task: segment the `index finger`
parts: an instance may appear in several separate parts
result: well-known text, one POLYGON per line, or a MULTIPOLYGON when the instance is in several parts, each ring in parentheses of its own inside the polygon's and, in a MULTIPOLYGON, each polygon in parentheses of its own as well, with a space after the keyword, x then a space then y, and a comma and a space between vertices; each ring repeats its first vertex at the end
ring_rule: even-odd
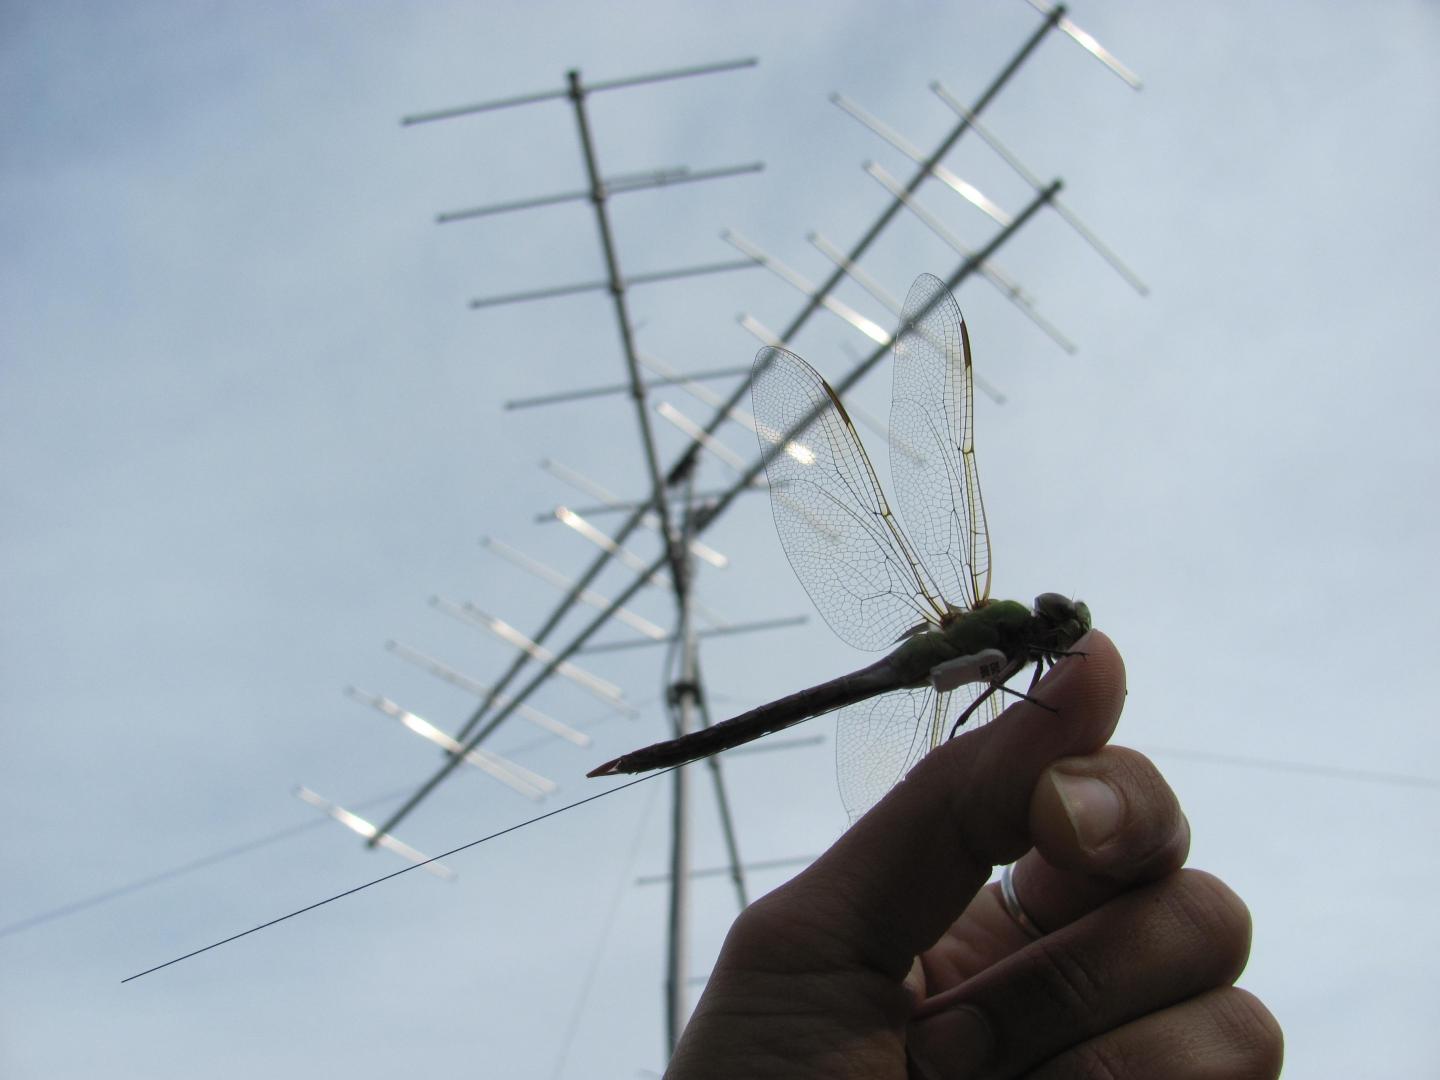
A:
POLYGON ((1125 696, 1124 665, 1111 640, 1094 630, 1074 646, 1078 654, 1062 660, 1036 687, 1031 695, 1044 705, 1020 700, 990 724, 956 738, 936 749, 808 870, 771 896, 815 915, 791 933, 820 935, 814 944, 834 960, 863 965, 901 979, 916 956, 934 944, 985 883, 994 865, 1016 859, 1030 847, 1029 810, 1033 788, 1049 763, 1059 758, 1093 752, 1109 738, 1118 720, 1125 696), (849 957, 835 956, 835 949, 851 950, 849 957))

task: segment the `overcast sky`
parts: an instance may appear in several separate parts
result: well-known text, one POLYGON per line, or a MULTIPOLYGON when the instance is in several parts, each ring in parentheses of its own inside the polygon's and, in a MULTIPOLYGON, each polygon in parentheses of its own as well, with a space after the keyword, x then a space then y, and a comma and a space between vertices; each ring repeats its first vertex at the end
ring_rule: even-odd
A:
MULTIPOLYGON (((630 1078, 663 1068, 664 887, 634 882, 666 868, 666 786, 644 785, 455 857, 453 883, 415 873, 122 987, 120 978, 402 866, 291 796, 297 783, 377 820, 440 765, 439 752, 341 691, 353 683, 454 731, 475 700, 384 650, 393 638, 486 680, 509 662, 508 647, 428 605, 439 594, 535 631, 559 594, 478 546, 489 535, 573 575, 594 552, 575 532, 534 519, 557 505, 594 503, 537 467, 548 457, 630 497, 645 484, 633 410, 623 397, 505 412, 505 400, 622 380, 620 340, 603 293, 472 312, 470 298, 596 279, 604 267, 586 203, 437 226, 437 212, 580 188, 584 180, 572 112, 563 100, 405 129, 401 115, 561 87, 570 67, 595 80, 754 55, 755 69, 597 95, 589 103, 603 173, 766 162, 763 174, 614 198, 621 267, 634 274, 737 257, 718 235, 729 227, 816 280, 828 269, 806 234, 852 245, 889 198, 859 167, 870 158, 908 179, 909 163, 826 101, 839 90, 928 150, 953 123, 930 80, 972 102, 1037 25, 1029 5, 988 4, 338 4, 0 4, 0 563, 0 802, 6 817, 0 909, 0 1072, 15 1078, 461 1075, 630 1078), (227 851, 209 865, 42 922, 66 906, 227 851)), ((1051 212, 1035 218, 995 259, 1080 348, 1066 356, 983 281, 961 289, 979 370, 1008 400, 980 402, 976 428, 999 594, 1024 600, 1049 589, 1082 596, 1127 657, 1131 694, 1116 740, 1152 754, 1182 797, 1195 834, 1192 862, 1227 879, 1254 911, 1254 951, 1244 981, 1282 1020, 1295 1077, 1418 1076, 1434 1069, 1440 792, 1433 675, 1439 462, 1434 177, 1440 174, 1440 11, 1433 3, 1129 5, 1087 0, 1071 15, 1146 79, 1136 94, 1065 37, 1051 35, 985 115, 995 129, 1152 287, 1142 300, 1051 212)), ((592 793, 588 767, 663 735, 661 656, 653 648, 579 658, 634 704, 629 720, 571 684, 546 686, 533 704, 594 736, 582 749, 513 720, 487 745, 560 785, 549 807, 592 793)), ((791 286, 760 269, 634 289, 639 346, 685 371, 747 365, 758 345, 736 314, 782 329, 803 303, 791 286)), ((728 764, 742 853, 754 862, 817 854, 845 827, 834 783, 832 721, 798 729, 824 741, 728 764)), ((707 642, 702 658, 716 713, 726 715, 866 662, 812 617, 807 627, 707 642)), ((701 575, 699 599, 733 622, 811 613, 758 495, 741 499, 705 536, 732 564, 701 575)), ((474 770, 462 770, 396 830, 420 851, 439 852, 526 818, 537 807, 474 770)), ((960 261, 914 217, 901 216, 863 263, 893 294, 960 261)), ((870 342, 828 315, 812 319, 792 345, 829 376, 842 376, 870 342)), ((945 162, 1014 213, 1030 193, 980 141, 966 137, 945 162)), ((696 884, 692 968, 705 973, 736 906, 722 877, 696 884)), ((934 181, 920 200, 971 245, 995 226, 934 181)), ((714 867, 723 856, 707 791, 698 785, 694 863, 714 867)), ((883 365, 851 397, 883 417, 889 382, 883 365)), ((668 626, 667 595, 648 591, 632 607, 668 626)), ((892 320, 853 284, 839 294, 886 327, 892 320)), ((685 446, 678 430, 655 421, 664 464, 685 446)), ((708 409, 668 387, 654 395, 705 421, 708 409)), ((730 424, 720 437, 749 459, 751 435, 730 424)), ((595 587, 614 595, 631 576, 612 566, 595 587)), ((754 873, 757 893, 784 881, 790 867, 754 873)), ((712 458, 700 486, 730 479, 712 458)))

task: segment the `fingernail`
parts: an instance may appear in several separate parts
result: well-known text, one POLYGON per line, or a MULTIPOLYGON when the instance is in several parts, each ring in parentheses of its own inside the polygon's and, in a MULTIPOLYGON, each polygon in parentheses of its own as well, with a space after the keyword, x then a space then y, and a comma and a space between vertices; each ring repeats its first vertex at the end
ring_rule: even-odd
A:
POLYGON ((978 1074, 991 1053, 993 1037, 989 1024, 979 1010, 969 1006, 962 1006, 937 1014, 917 1023, 910 1036, 912 1061, 919 1066, 926 1077, 963 1077, 978 1074))
POLYGON ((1052 775, 1054 785, 1081 849, 1093 852, 1103 847, 1113 838, 1120 827, 1123 809, 1117 792, 1105 781, 1086 776, 1066 774, 1057 770, 1052 775))

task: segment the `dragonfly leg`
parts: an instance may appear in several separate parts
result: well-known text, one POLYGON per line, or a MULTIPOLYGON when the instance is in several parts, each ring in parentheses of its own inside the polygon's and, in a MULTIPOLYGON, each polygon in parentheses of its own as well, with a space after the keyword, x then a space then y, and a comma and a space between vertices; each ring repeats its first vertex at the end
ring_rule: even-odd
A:
POLYGON ((1002 688, 1003 683, 997 681, 991 683, 984 693, 980 694, 957 718, 950 731, 948 738, 953 739, 971 716, 985 701, 1002 688))
MULTIPOLYGON (((1042 651, 1037 651, 1033 656, 1035 667, 1028 690, 1033 691, 1046 670, 1053 668, 1057 662, 1057 658, 1073 656, 1085 657, 1087 654, 1081 651, 1057 649, 1046 649, 1042 651)), ((1007 688, 1007 692, 1014 693, 1007 688)))
MULTIPOLYGON (((1042 655, 1036 659, 1035 668, 1028 690, 1033 691, 1038 683, 1045 668, 1047 661, 1047 657, 1042 655)), ((1052 667, 1054 661, 1049 661, 1052 667)))
POLYGON ((998 691, 1008 689, 1004 684, 1018 673, 1028 661, 1024 656, 1011 663, 990 682, 988 688, 973 701, 969 705, 959 716, 950 729, 949 738, 954 738, 970 717, 980 706, 998 691))
MULTIPOLYGON (((1032 696, 1028 693, 1015 690, 1007 686, 998 686, 996 688, 1053 713, 1058 713, 1058 709, 1032 696)), ((1032 679, 1031 688, 1033 688, 1036 680, 1032 679)))
MULTIPOLYGON (((1058 715, 1058 709, 1026 692, 1015 690, 1004 684, 1014 677, 1029 659, 1023 658, 1013 663, 991 682, 985 692, 979 695, 959 716, 952 726, 949 737, 953 739, 975 711, 996 692, 1005 692, 1058 715)), ((1028 689, 1033 691, 1040 678, 1045 664, 1054 665, 1053 656, 1086 655, 1070 651, 1048 651, 1035 657, 1036 669, 1028 689)))

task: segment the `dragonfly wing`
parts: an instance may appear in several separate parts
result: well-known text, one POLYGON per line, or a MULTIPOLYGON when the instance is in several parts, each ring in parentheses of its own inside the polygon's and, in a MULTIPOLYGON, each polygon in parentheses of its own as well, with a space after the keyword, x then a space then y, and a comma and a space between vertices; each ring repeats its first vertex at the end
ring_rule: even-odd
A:
POLYGON ((836 734, 837 775, 842 801, 853 822, 884 796, 916 762, 941 741, 947 733, 946 714, 951 693, 939 693, 927 686, 898 690, 845 707, 838 712, 836 734))
POLYGON ((839 399, 821 376, 802 359, 785 349, 766 347, 757 355, 752 386, 754 416, 762 454, 769 454, 766 466, 775 525, 790 563, 819 612, 839 637, 860 649, 876 650, 888 647, 921 622, 936 623, 945 610, 938 588, 927 578, 885 500, 869 460, 839 399))
MULTIPOLYGON (((989 688, 987 683, 964 684, 951 692, 937 693, 931 686, 899 690, 847 706, 837 712, 836 744, 837 776, 842 800, 852 823, 883 797, 924 755, 944 741, 955 718, 989 688)), ((991 721, 998 715, 998 694, 991 694, 970 716, 961 734, 991 721)))
POLYGON ((969 609, 988 599, 990 574, 989 540, 974 453, 973 436, 973 375, 968 336, 959 306, 941 280, 922 274, 909 291, 895 345, 891 419, 891 469, 895 496, 909 537, 945 597, 969 609))

